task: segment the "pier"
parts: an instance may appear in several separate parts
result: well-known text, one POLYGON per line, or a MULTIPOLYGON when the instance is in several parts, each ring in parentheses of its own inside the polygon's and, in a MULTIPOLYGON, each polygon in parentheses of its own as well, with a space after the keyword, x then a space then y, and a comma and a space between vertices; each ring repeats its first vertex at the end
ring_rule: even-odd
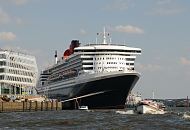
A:
POLYGON ((24 101, 20 102, 0 102, 0 112, 22 112, 37 111, 53 111, 62 110, 62 106, 61 102, 55 101, 46 101, 40 102, 34 101, 36 102, 28 101, 26 102, 24 101))
POLYGON ((0 112, 19 112, 36 111, 47 111, 62 110, 62 103, 56 99, 49 99, 45 97, 37 95, 35 96, 31 96, 11 95, 1 95, 0 98, 0 112))

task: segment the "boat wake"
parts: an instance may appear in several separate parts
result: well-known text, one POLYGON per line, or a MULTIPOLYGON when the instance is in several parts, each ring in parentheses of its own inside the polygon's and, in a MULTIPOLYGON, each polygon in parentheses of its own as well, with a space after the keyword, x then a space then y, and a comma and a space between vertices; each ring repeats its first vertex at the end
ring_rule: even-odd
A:
POLYGON ((179 112, 171 111, 167 113, 169 114, 173 114, 178 116, 181 117, 181 118, 186 120, 190 120, 190 112, 179 112))
POLYGON ((134 110, 130 110, 122 111, 119 110, 115 112, 118 114, 123 114, 121 115, 131 114, 135 114, 134 110))
POLYGON ((189 112, 185 112, 185 114, 184 112, 182 118, 188 120, 190 120, 190 113, 189 112))

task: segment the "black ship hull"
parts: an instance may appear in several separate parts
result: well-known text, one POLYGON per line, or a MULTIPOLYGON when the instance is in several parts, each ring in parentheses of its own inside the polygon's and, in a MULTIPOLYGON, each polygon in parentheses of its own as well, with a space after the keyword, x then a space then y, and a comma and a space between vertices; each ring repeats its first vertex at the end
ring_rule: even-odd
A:
MULTIPOLYGON (((106 76, 94 79, 92 81, 88 81, 81 83, 79 83, 69 87, 70 89, 71 87, 70 92, 66 95, 51 93, 51 91, 49 91, 49 96, 53 98, 59 98, 62 100, 64 109, 77 109, 79 105, 80 106, 88 106, 89 109, 107 109, 124 108, 126 101, 126 99, 129 93, 132 89, 138 80, 139 78, 139 74, 137 73, 126 73, 114 76, 106 76)), ((59 91, 61 90, 56 90, 59 91)))

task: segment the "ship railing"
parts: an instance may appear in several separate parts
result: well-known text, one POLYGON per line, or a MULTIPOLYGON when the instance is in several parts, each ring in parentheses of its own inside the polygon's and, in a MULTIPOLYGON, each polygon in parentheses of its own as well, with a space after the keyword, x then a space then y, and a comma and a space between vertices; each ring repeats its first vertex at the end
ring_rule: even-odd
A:
POLYGON ((74 77, 70 78, 62 79, 58 81, 49 81, 48 85, 51 85, 55 83, 55 82, 58 83, 67 81, 75 79, 77 77, 74 77))

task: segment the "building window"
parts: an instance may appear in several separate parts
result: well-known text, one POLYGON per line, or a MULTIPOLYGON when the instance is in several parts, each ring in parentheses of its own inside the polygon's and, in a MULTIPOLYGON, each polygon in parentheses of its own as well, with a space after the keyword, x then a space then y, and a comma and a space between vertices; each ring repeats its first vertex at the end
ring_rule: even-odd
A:
POLYGON ((0 54, 0 59, 6 59, 6 55, 4 54, 0 54))
POLYGON ((4 75, 1 75, 0 78, 0 80, 4 80, 4 75))
POLYGON ((4 73, 5 71, 5 69, 4 68, 0 68, 0 73, 4 73))
POLYGON ((6 64, 6 62, 4 61, 0 61, 0 66, 5 66, 6 64))

